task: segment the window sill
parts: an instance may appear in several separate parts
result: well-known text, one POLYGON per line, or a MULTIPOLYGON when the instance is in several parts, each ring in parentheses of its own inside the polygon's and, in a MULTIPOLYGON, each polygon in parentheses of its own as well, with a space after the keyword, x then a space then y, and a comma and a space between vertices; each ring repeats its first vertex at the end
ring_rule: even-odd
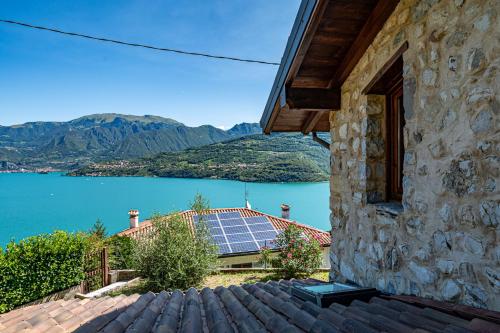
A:
POLYGON ((399 202, 384 202, 380 203, 374 204, 376 211, 377 215, 381 215, 388 216, 395 218, 396 217, 400 214, 403 213, 403 207, 401 203, 399 202))

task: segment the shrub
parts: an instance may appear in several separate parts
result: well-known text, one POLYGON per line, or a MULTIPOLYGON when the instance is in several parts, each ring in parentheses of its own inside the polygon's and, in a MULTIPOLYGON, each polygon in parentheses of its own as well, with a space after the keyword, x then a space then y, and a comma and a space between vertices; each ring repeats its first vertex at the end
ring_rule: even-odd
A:
POLYGON ((148 279, 152 289, 156 291, 179 289, 184 290, 190 287, 200 285, 204 278, 214 269, 217 259, 217 250, 204 223, 198 223, 194 230, 189 223, 176 213, 169 216, 156 216, 152 217, 153 231, 149 236, 145 236, 138 241, 135 256, 136 265, 142 276, 148 279))
POLYGON ((134 240, 128 237, 116 236, 116 235, 107 239, 105 242, 109 250, 109 263, 111 269, 129 269, 133 268, 134 240))
POLYGON ((11 310, 15 307, 41 298, 58 291, 77 285, 84 279, 83 262, 84 255, 87 244, 87 238, 82 234, 72 234, 61 231, 57 231, 52 234, 47 234, 26 238, 17 244, 13 242, 9 243, 4 251, 0 249, 0 313, 11 310))
POLYGON ((276 267, 284 278, 293 278, 311 275, 321 265, 321 250, 319 241, 313 237, 310 237, 304 234, 300 229, 293 225, 291 225, 276 237, 276 245, 280 250, 276 258, 272 260, 273 267, 276 267))
MULTIPOLYGON (((204 278, 214 270, 217 264, 218 251, 205 223, 201 221, 194 226, 177 214, 172 214, 168 216, 161 216, 157 215, 152 218, 153 231, 136 242, 135 263, 142 276, 148 279, 151 289, 157 291, 179 289, 184 290, 194 286, 198 286, 202 283, 204 278)), ((199 193, 192 204, 192 208, 199 213, 207 212, 208 203, 199 193)))

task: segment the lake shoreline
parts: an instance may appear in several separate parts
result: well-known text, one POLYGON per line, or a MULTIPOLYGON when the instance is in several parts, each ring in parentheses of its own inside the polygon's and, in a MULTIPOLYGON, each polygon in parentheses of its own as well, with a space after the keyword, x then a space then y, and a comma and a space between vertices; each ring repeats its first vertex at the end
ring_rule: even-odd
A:
POLYGON ((329 182, 311 183, 254 183, 231 180, 152 177, 119 177, 115 176, 97 177, 71 177, 59 172, 45 174, 31 173, 0 173, 0 208, 4 217, 0 221, 0 247, 4 247, 12 237, 17 241, 26 237, 58 230, 73 232, 89 230, 98 218, 102 221, 111 235, 129 227, 128 214, 129 209, 139 209, 141 221, 155 213, 164 214, 188 209, 195 195, 199 192, 208 199, 212 208, 240 208, 245 206, 245 190, 252 209, 276 216, 281 216, 280 204, 285 203, 291 205, 291 220, 323 230, 330 230, 329 189, 329 182))
POLYGON ((287 181, 289 182, 279 181, 274 182, 266 181, 261 181, 245 180, 229 178, 209 177, 174 177, 151 175, 125 175, 127 174, 119 175, 110 175, 104 174, 100 175, 92 174, 68 174, 72 171, 64 172, 63 176, 70 177, 81 177, 104 178, 110 178, 114 177, 121 178, 146 178, 169 179, 195 179, 218 180, 222 180, 235 181, 245 183, 270 184, 297 184, 320 183, 329 183, 329 180, 315 181, 287 181))

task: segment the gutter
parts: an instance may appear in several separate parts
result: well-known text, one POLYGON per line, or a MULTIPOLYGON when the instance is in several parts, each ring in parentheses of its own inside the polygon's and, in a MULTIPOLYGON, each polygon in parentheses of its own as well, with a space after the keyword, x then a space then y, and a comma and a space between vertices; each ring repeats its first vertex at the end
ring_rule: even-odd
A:
POLYGON ((306 30, 313 13, 319 0, 302 0, 300 7, 291 32, 277 73, 269 96, 262 116, 260 121, 260 125, 264 132, 271 118, 275 105, 286 82, 288 74, 304 36, 306 30))

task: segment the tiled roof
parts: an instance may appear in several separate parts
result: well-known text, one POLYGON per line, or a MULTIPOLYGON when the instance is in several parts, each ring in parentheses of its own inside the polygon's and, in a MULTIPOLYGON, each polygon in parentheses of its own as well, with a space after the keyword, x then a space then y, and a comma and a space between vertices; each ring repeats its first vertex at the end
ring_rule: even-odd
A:
POLYGON ((193 288, 184 293, 177 291, 173 292, 149 293, 142 295, 123 296, 81 300, 57 301, 16 310, 0 316, 0 333, 25 332, 158 332, 364 332, 368 333, 381 332, 436 332, 440 333, 485 332, 500 332, 500 313, 482 310, 480 314, 474 312, 472 308, 461 307, 467 316, 461 316, 459 312, 448 312, 446 303, 433 301, 429 304, 419 302, 412 298, 408 303, 403 296, 396 299, 390 296, 374 297, 367 302, 353 301, 348 307, 334 302, 329 308, 320 308, 316 304, 296 298, 290 294, 291 284, 317 284, 315 280, 293 280, 227 287, 218 287, 213 290, 206 288, 199 292, 193 288))
MULTIPOLYGON (((331 243, 331 238, 329 233, 300 223, 266 214, 261 212, 246 208, 224 208, 222 209, 211 209, 207 212, 211 214, 229 212, 239 212, 243 217, 264 216, 268 218, 277 230, 284 230, 290 225, 294 225, 301 229, 305 233, 310 236, 315 236, 320 242, 321 246, 329 246, 331 243)), ((122 231, 117 235, 123 236, 127 236, 135 238, 140 237, 142 234, 147 233, 151 230, 152 224, 150 220, 146 220, 140 223, 139 227, 122 231)), ((191 223, 193 223, 193 217, 196 213, 191 210, 180 212, 180 215, 191 223)))

